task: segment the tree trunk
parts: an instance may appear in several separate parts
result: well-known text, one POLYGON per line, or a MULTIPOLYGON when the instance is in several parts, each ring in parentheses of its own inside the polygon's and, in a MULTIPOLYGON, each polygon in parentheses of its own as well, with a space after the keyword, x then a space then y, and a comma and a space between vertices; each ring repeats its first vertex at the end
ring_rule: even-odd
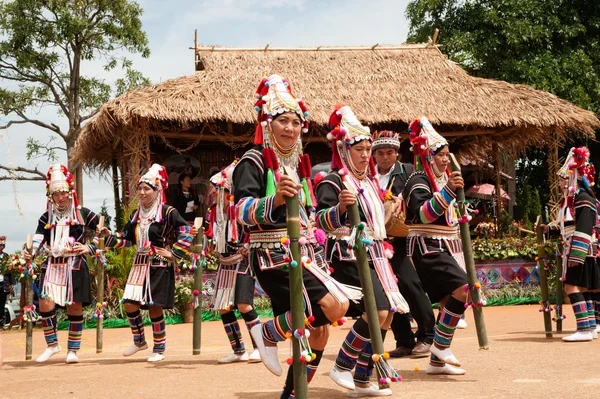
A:
POLYGON ((67 150, 67 163, 69 171, 74 175, 75 188, 80 206, 83 206, 84 202, 83 191, 83 171, 81 166, 72 161, 71 154, 75 144, 67 140, 66 144, 67 150))

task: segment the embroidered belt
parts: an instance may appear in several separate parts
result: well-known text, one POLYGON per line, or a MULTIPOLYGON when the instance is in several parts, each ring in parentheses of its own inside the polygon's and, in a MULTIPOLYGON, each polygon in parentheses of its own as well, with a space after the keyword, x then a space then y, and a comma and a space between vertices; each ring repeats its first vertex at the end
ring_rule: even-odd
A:
POLYGON ((408 225, 409 232, 408 237, 424 237, 436 239, 459 239, 458 226, 451 226, 433 225, 419 224, 417 225, 408 225))
POLYGON ((240 254, 234 254, 234 255, 226 257, 222 256, 220 258, 220 263, 223 265, 233 265, 237 264, 243 260, 245 258, 240 254))
MULTIPOLYGON (((345 226, 346 227, 341 227, 327 234, 331 237, 338 239, 350 236, 351 231, 349 227, 345 226)), ((373 235, 373 230, 365 225, 364 231, 368 236, 372 237, 373 235)))
MULTIPOLYGON (((250 248, 280 248, 282 244, 281 242, 282 238, 288 238, 287 229, 277 229, 279 230, 259 231, 251 231, 249 236, 249 240, 250 248)), ((314 237, 306 237, 306 230, 303 231, 301 231, 301 235, 307 238, 309 243, 316 243, 316 239, 314 237)))

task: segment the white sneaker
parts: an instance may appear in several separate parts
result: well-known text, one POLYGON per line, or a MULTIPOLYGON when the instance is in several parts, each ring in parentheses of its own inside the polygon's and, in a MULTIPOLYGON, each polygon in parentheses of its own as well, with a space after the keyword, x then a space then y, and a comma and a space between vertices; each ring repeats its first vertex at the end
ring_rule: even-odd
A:
POLYGON ((239 355, 234 353, 222 358, 217 361, 221 364, 228 363, 240 362, 244 362, 248 361, 248 356, 247 352, 243 352, 245 353, 239 355))
POLYGON ((594 340, 591 332, 589 331, 576 331, 575 333, 568 336, 563 337, 562 340, 566 342, 581 342, 594 340))
POLYGON ((255 363, 262 362, 262 361, 259 350, 257 349, 256 349, 249 355, 248 360, 248 362, 251 363, 255 363))
POLYGON ((262 360, 264 365, 266 366, 268 370, 277 376, 281 376, 283 370, 279 362, 278 355, 278 350, 277 346, 266 346, 263 339, 262 332, 262 324, 257 324, 251 328, 250 332, 258 348, 262 360))
POLYGON ((351 390, 355 390, 356 387, 353 380, 353 376, 351 372, 344 370, 340 370, 335 366, 330 372, 329 376, 335 383, 341 387, 351 390))
POLYGON ((433 344, 430 348, 430 352, 434 354, 438 358, 442 361, 446 363, 456 367, 460 367, 461 365, 452 352, 450 348, 440 349, 433 344))
POLYGON ((142 350, 148 349, 148 345, 145 341, 142 346, 139 346, 135 344, 130 345, 130 346, 123 351, 123 356, 127 357, 132 355, 142 350))
POLYGON ((150 362, 159 362, 163 360, 164 359, 164 355, 160 353, 153 352, 150 356, 147 361, 150 362))
POLYGON ((51 357, 56 354, 60 352, 61 348, 60 345, 56 345, 58 346, 50 347, 46 348, 42 354, 36 359, 36 362, 41 363, 46 362, 51 357))
POLYGON ((75 351, 68 351, 68 353, 66 359, 66 363, 69 364, 75 363, 79 363, 79 359, 75 351))
POLYGON ((599 333, 600 333, 600 324, 597 324, 596 328, 596 332, 599 333))
POLYGON ((442 367, 437 367, 430 364, 429 364, 426 371, 427 374, 436 375, 463 375, 467 372, 464 369, 452 366, 450 364, 446 364, 442 367))
POLYGON ((466 321, 467 320, 460 318, 456 327, 458 329, 465 329, 469 326, 468 325, 466 321))
POLYGON ((591 332, 593 340, 594 339, 598 339, 598 336, 597 327, 591 327, 589 331, 591 332))
POLYGON ((372 384, 367 388, 356 387, 355 390, 347 392, 345 396, 353 398, 367 397, 371 397, 392 396, 392 390, 388 388, 384 389, 380 389, 377 385, 372 384))

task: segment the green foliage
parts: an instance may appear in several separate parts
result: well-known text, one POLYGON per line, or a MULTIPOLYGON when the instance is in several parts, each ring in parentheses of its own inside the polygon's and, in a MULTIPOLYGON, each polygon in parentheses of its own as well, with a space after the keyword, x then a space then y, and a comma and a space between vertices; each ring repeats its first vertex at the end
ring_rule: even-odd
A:
POLYGON ((596 0, 565 1, 561 0, 414 0, 408 4, 406 14, 410 22, 409 41, 426 41, 436 28, 441 29, 438 42, 444 45, 441 50, 476 76, 499 79, 514 83, 524 83, 541 90, 549 91, 582 107, 596 112, 600 112, 600 9, 596 0))
POLYGON ((99 215, 104 216, 104 226, 110 229, 111 222, 112 220, 112 216, 110 216, 107 205, 106 204, 107 200, 105 199, 104 198, 99 215))
MULTIPOLYGON (((150 53, 146 34, 142 30, 141 17, 142 9, 134 0, 14 0, 0 2, 0 82, 7 83, 0 90, 0 114, 12 118, 6 126, 14 124, 32 124, 46 129, 65 140, 66 148, 34 140, 28 142, 28 158, 44 156, 54 160, 57 156, 55 150, 70 150, 76 141, 83 122, 95 114, 98 108, 114 94, 119 94, 132 88, 147 85, 149 81, 132 68, 131 61, 116 57, 115 53, 122 50, 148 57, 150 53), (126 76, 116 81, 114 91, 110 84, 99 78, 85 75, 82 66, 83 62, 99 59, 105 60, 107 71, 120 65, 126 76), (68 120, 68 130, 63 130, 58 125, 35 119, 29 114, 47 106, 55 107, 61 116, 68 120)), ((38 173, 37 179, 43 179, 38 173)))

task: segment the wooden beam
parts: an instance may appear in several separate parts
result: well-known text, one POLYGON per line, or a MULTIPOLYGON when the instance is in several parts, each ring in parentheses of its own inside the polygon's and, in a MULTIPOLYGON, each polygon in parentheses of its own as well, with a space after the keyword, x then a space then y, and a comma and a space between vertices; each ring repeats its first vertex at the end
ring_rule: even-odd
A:
MULTIPOLYGON (((253 141, 253 137, 249 135, 237 136, 222 136, 210 134, 203 134, 201 141, 206 142, 240 143, 253 141)), ((162 132, 150 132, 149 136, 161 136, 165 138, 185 140, 194 141, 198 139, 199 134, 191 133, 162 132)), ((316 136, 312 136, 307 138, 303 138, 303 142, 308 143, 316 143, 321 142, 326 143, 327 141, 326 137, 316 136)))
POLYGON ((197 46, 188 48, 200 52, 259 52, 282 51, 315 52, 313 51, 333 51, 337 52, 342 51, 374 51, 379 50, 383 51, 388 50, 404 50, 425 49, 440 46, 438 45, 427 44, 388 46, 381 46, 377 45, 367 47, 361 46, 356 46, 334 47, 329 46, 307 47, 269 47, 269 46, 258 48, 238 48, 209 46, 197 46))

